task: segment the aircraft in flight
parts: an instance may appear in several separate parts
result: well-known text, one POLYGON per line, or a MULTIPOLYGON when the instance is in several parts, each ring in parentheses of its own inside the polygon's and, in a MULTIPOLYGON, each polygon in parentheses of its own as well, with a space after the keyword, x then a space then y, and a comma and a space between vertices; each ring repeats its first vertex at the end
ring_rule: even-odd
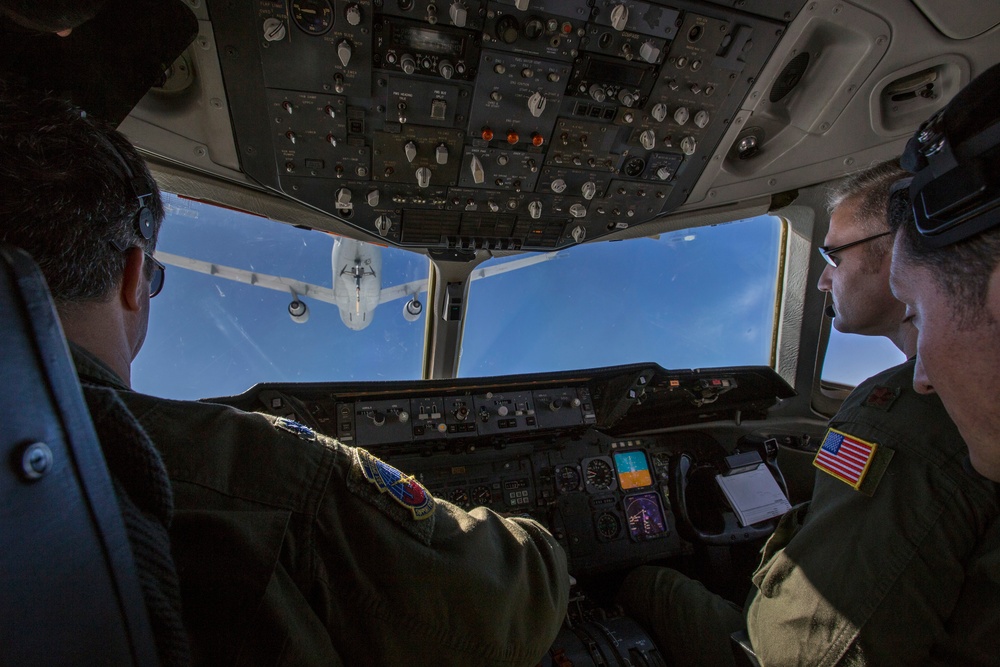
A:
MULTIPOLYGON (((338 236, 334 241, 331 254, 333 286, 327 287, 280 276, 276 276, 195 259, 161 251, 156 252, 156 257, 165 264, 254 286, 290 293, 292 299, 287 308, 291 320, 299 324, 308 322, 309 310, 305 298, 335 305, 339 308, 342 320, 349 329, 360 331, 371 323, 375 310, 379 305, 408 297, 402 309, 403 318, 410 323, 416 321, 423 312, 423 305, 418 296, 427 291, 427 280, 419 280, 391 286, 382 286, 382 255, 380 246, 338 236)), ((558 254, 553 251, 475 270, 471 276, 473 280, 504 273, 554 259, 558 254)))

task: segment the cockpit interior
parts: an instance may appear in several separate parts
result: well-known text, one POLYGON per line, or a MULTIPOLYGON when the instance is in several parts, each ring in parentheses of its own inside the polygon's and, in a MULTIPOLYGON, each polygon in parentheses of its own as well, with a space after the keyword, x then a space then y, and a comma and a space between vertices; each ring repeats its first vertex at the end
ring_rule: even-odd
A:
POLYGON ((169 202, 157 257, 168 266, 164 297, 177 299, 162 323, 151 321, 149 357, 138 357, 134 380, 141 391, 217 402, 288 418, 373 454, 415 477, 440 500, 540 520, 565 548, 574 579, 567 622, 544 665, 666 665, 667 659, 645 630, 614 607, 615 586, 630 568, 644 563, 669 563, 740 604, 774 517, 755 522, 735 510, 718 479, 754 466, 767 471, 791 506, 809 499, 825 424, 858 381, 903 360, 891 346, 861 350, 831 328, 829 296, 815 287, 825 264, 817 251, 829 226, 828 185, 851 172, 899 155, 916 128, 980 72, 1000 60, 1000 5, 957 0, 109 0, 99 14, 67 37, 39 36, 5 26, 2 74, 68 95, 90 112, 117 124, 145 158, 169 202), (180 321, 186 338, 157 351, 153 340, 180 321), (193 329, 223 331, 211 354, 193 329), (228 308, 238 289, 255 299, 249 311, 228 308), (748 241, 728 231, 755 224, 765 230, 748 241), (866 363, 851 376, 836 371, 861 359, 866 363), (408 327, 405 341, 381 325, 408 327))

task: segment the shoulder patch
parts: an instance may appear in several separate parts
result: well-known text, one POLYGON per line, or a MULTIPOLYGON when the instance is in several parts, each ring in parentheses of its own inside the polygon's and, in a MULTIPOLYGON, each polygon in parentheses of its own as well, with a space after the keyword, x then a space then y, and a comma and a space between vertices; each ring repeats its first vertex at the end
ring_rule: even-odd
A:
POLYGON ((274 421, 275 426, 292 434, 304 440, 311 441, 316 440, 316 433, 310 428, 298 422, 282 417, 277 417, 274 421))
POLYGON ((830 427, 827 432, 822 444, 813 461, 814 466, 867 495, 873 494, 893 454, 892 450, 864 440, 845 432, 830 427))
POLYGON ((355 456, 364 478, 381 492, 387 494, 397 503, 410 511, 415 520, 422 520, 432 516, 435 510, 434 500, 430 493, 414 478, 387 464, 363 449, 355 448, 355 456))
POLYGON ((885 411, 889 411, 892 405, 900 394, 900 388, 881 385, 875 385, 871 390, 863 402, 863 406, 870 407, 885 411))

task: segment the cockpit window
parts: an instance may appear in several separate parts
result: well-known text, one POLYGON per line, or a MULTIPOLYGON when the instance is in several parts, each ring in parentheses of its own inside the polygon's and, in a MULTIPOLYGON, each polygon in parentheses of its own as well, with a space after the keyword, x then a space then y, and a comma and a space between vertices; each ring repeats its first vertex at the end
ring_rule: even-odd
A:
POLYGON ((425 300, 430 261, 423 255, 398 249, 358 243, 316 231, 308 231, 244 213, 164 194, 167 216, 159 237, 156 257, 168 265, 164 291, 152 301, 147 339, 131 370, 134 389, 164 397, 187 399, 240 393, 258 382, 289 382, 420 379, 424 344, 424 318, 420 311, 425 300), (364 301, 374 280, 379 280, 383 298, 399 295, 376 309, 364 301), (323 297, 341 299, 342 303, 323 302, 323 297))
MULTIPOLYGON (((619 242, 586 244, 560 251, 546 261, 471 282, 459 375, 466 377, 565 370, 654 361, 666 368, 692 368, 734 365, 771 365, 782 221, 769 215, 751 219, 619 242)), ((492 260, 481 266, 486 269, 500 262, 521 258, 492 260)))
POLYGON ((842 333, 831 327, 831 333, 824 360, 821 378, 823 383, 854 387, 869 377, 881 371, 903 362, 906 356, 887 338, 880 336, 866 336, 842 333))

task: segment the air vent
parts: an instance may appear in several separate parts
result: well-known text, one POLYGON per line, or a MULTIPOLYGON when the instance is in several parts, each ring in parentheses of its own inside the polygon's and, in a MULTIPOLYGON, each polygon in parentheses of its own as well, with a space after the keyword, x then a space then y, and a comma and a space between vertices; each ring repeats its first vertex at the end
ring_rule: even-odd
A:
POLYGON ((810 58, 808 52, 803 52, 793 58, 785 67, 776 79, 769 96, 770 103, 775 103, 787 96, 797 85, 801 80, 808 66, 810 58))

